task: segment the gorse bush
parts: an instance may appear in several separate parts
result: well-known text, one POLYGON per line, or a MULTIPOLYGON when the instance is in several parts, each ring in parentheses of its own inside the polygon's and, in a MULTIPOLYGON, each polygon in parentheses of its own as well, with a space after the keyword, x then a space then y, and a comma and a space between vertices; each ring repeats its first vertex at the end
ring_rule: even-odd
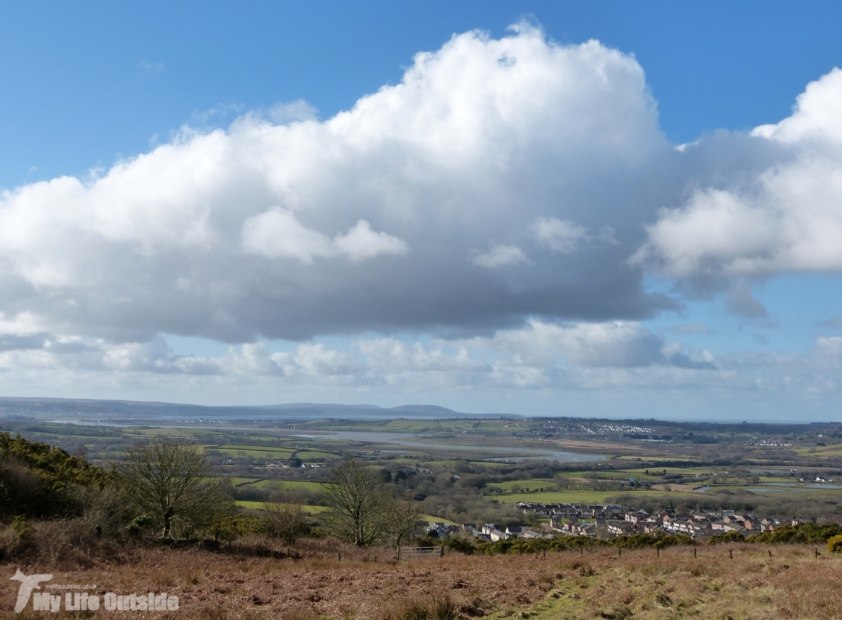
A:
POLYGON ((83 458, 71 455, 61 449, 42 443, 28 441, 19 436, 12 438, 9 433, 0 432, 0 520, 19 515, 36 518, 78 516, 84 508, 84 504, 76 501, 75 488, 89 486, 104 486, 113 479, 113 474, 91 465, 83 458))
POLYGON ((549 539, 528 539, 516 538, 478 545, 476 552, 486 554, 508 554, 541 553, 545 551, 559 551, 585 548, 608 547, 633 549, 648 548, 662 548, 680 545, 690 545, 695 543, 690 536, 683 534, 663 534, 659 535, 640 533, 627 536, 620 536, 609 539, 601 539, 582 536, 566 536, 549 539))
POLYGON ((38 442, 30 442, 18 435, 13 438, 7 432, 0 432, 0 460, 15 459, 23 463, 40 474, 51 491, 60 491, 72 484, 85 485, 105 482, 112 478, 111 474, 87 462, 84 458, 72 455, 57 447, 38 442))
POLYGON ((749 542, 776 544, 786 543, 790 544, 801 543, 807 543, 811 544, 827 542, 830 538, 842 534, 842 527, 836 524, 816 524, 808 523, 795 526, 790 525, 782 526, 771 532, 766 532, 747 538, 749 542))
POLYGON ((842 535, 837 535, 830 538, 827 542, 827 551, 830 553, 842 553, 842 535))
POLYGON ((730 531, 724 533, 711 536, 708 540, 708 544, 712 545, 724 543, 728 543, 745 542, 746 539, 744 535, 736 531, 730 531))

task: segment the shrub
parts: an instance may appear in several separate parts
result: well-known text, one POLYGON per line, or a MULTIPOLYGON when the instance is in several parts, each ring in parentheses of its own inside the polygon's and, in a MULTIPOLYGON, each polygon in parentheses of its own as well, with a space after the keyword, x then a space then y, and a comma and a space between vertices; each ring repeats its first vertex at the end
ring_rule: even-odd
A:
POLYGON ((450 551, 456 551, 468 555, 473 555, 476 549, 470 540, 460 537, 448 537, 443 544, 450 551))
POLYGON ((384 620, 455 620, 458 616, 458 608, 449 596, 437 596, 431 600, 417 599, 397 601, 387 608, 384 614, 384 620))
POLYGON ((10 525, 11 528, 20 539, 24 539, 30 536, 34 529, 32 525, 25 517, 19 516, 15 516, 10 525))
POLYGON ((837 535, 830 538, 827 542, 827 551, 830 553, 842 553, 842 535, 837 535))
POLYGON ((745 542, 746 538, 740 533, 736 531, 730 531, 723 534, 719 534, 711 536, 708 541, 709 546, 721 543, 728 543, 745 542))

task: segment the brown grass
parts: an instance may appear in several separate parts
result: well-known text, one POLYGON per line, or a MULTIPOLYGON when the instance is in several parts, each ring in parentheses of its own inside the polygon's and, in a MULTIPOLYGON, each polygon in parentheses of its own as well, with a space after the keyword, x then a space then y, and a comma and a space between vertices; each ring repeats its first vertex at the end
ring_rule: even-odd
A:
MULTIPOLYGON (((690 547, 662 550, 659 558, 654 550, 626 551, 618 559, 616 550, 556 553, 540 556, 458 556, 393 563, 388 550, 357 550, 328 541, 303 541, 293 549, 302 559, 238 556, 194 549, 136 548, 119 562, 101 558, 88 567, 20 565, 24 573, 53 572, 53 584, 96 583, 101 592, 137 593, 165 590, 180 597, 181 609, 176 612, 98 612, 87 617, 234 620, 292 619, 448 620, 475 617, 552 619, 559 618, 730 618, 734 620, 774 618, 827 619, 842 617, 842 558, 824 554, 815 560, 813 547, 795 546, 764 547, 743 545, 697 548, 697 558, 690 547), (733 560, 729 558, 728 549, 734 549, 733 560)), ((11 618, 18 583, 8 581, 19 564, 3 563, 0 567, 0 617, 11 618)), ((25 619, 41 617, 30 611, 16 617, 25 619)), ((64 612, 43 617, 74 617, 64 612)))

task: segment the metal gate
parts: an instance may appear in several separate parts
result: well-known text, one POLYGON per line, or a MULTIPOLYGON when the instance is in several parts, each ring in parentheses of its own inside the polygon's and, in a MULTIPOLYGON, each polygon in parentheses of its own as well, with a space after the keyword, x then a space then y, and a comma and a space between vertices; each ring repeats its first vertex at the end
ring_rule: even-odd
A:
POLYGON ((422 558, 437 558, 443 556, 444 548, 442 547, 398 547, 397 560, 405 559, 422 558))

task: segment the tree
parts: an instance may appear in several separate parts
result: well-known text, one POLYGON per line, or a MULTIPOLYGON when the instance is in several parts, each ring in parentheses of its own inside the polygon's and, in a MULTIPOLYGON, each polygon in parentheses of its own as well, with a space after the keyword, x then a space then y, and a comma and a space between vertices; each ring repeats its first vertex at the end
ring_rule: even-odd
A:
POLYGON ((384 492, 382 475, 377 470, 367 467, 354 459, 350 459, 335 467, 331 473, 331 480, 323 485, 330 511, 324 516, 329 529, 336 535, 358 546, 367 546, 377 542, 385 536, 384 527, 387 521, 388 510, 394 500, 384 492))
POLYGON ((404 500, 396 497, 389 497, 384 502, 384 513, 382 523, 382 532, 389 543, 398 548, 409 540, 420 526, 420 512, 413 503, 411 497, 407 496, 404 500))
POLYGON ((199 447, 172 440, 155 440, 138 444, 129 449, 117 470, 124 488, 139 513, 150 516, 160 529, 164 538, 173 536, 173 530, 176 526, 185 533, 209 525, 232 509, 233 505, 227 480, 213 476, 213 471, 203 452, 199 447))
POLYGON ((307 533, 308 528, 307 519, 301 499, 293 493, 286 491, 281 491, 274 497, 272 501, 264 503, 263 519, 268 534, 281 539, 289 545, 293 544, 299 537, 307 533))

